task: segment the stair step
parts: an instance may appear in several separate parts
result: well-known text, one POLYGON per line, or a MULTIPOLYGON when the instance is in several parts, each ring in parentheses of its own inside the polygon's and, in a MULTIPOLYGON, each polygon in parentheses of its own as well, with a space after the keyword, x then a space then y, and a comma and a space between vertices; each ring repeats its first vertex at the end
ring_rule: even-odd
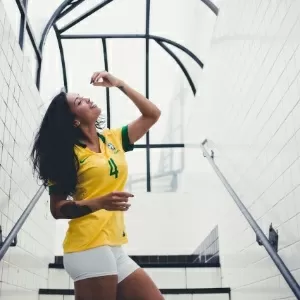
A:
MULTIPOLYGON (((222 288, 220 268, 220 264, 217 257, 209 261, 205 260, 201 261, 197 255, 176 255, 166 256, 159 255, 153 256, 142 255, 144 256, 129 256, 135 261, 146 271, 164 295, 166 300, 230 300, 230 288, 222 288)), ((74 282, 64 270, 63 260, 63 256, 56 256, 54 263, 49 263, 49 280, 48 284, 40 289, 40 300, 74 300, 74 282)))
MULTIPOLYGON (((180 263, 138 263, 138 265, 142 268, 219 268, 220 266, 220 264, 216 263, 215 264, 211 263, 210 264, 204 263, 196 263, 182 262, 180 263)), ((64 267, 63 263, 50 263, 49 266, 50 269, 64 269, 64 267)))
MULTIPOLYGON (((130 256, 132 260, 134 260, 140 267, 145 268, 220 268, 219 256, 216 256, 208 261, 209 257, 204 257, 196 255, 143 255, 139 256, 133 255, 135 256, 130 256)), ((49 266, 50 269, 64 269, 63 262, 63 256, 55 256, 55 260, 54 263, 50 263, 49 266)))
MULTIPOLYGON (((160 289, 161 293, 165 295, 180 295, 184 294, 188 295, 193 294, 230 294, 230 288, 201 288, 197 289, 160 289)), ((74 295, 74 289, 39 289, 39 294, 42 295, 74 295)))
MULTIPOLYGON (((205 267, 220 267, 219 256, 214 256, 210 257, 209 255, 203 256, 195 255, 190 255, 130 255, 131 259, 133 259, 136 263, 141 264, 157 265, 158 264, 183 264, 185 263, 191 265, 196 264, 205 265, 205 267)), ((54 264, 63 264, 63 256, 55 256, 54 264)))
MULTIPOLYGON (((156 284, 159 288, 166 289, 171 289, 175 288, 179 289, 186 288, 192 289, 197 288, 218 288, 222 287, 221 274, 220 268, 144 268, 144 270, 156 284)), ((49 268, 49 277, 47 286, 41 286, 41 288, 58 289, 74 289, 74 283, 68 274, 64 269, 59 269, 49 268)))
MULTIPOLYGON (((230 298, 229 294, 173 294, 165 294, 163 295, 165 300, 230 300, 230 298)), ((39 300, 75 300, 75 296, 73 295, 39 295, 39 300)))

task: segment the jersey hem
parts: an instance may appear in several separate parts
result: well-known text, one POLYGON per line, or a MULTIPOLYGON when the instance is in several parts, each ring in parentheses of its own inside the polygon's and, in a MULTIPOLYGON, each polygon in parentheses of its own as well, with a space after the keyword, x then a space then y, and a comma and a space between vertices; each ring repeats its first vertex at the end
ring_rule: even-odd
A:
POLYGON ((128 243, 128 241, 127 239, 123 241, 118 243, 107 243, 99 244, 88 247, 84 247, 74 250, 67 250, 63 249, 63 254, 74 253, 88 250, 103 246, 110 246, 112 247, 117 246, 121 246, 128 243))

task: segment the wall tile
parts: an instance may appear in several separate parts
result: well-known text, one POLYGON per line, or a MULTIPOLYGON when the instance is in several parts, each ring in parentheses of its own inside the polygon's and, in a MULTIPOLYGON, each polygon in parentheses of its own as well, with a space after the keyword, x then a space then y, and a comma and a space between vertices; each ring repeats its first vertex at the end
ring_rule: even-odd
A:
MULTIPOLYGON (((38 107, 42 101, 32 79, 28 79, 29 67, 23 67, 24 56, 19 46, 16 38, 7 18, 2 2, 0 1, 0 108, 0 224, 2 228, 4 237, 6 237, 39 187, 32 175, 31 166, 27 160, 32 142, 33 134, 39 124, 40 118, 38 107)), ((49 208, 44 205, 37 205, 33 211, 38 217, 36 222, 31 221, 32 216, 26 221, 18 236, 18 245, 14 248, 10 248, 0 265, 1 283, 1 299, 18 299, 22 298, 36 300, 38 296, 37 291, 41 284, 47 284, 48 276, 48 264, 53 258, 54 252, 53 243, 55 232, 49 229, 54 225, 53 219, 44 219, 45 213, 49 208)), ((44 194, 40 201, 46 200, 44 194)))
MULTIPOLYGON (((298 268, 300 257, 298 246, 300 240, 299 229, 299 218, 300 208, 299 201, 300 169, 299 165, 300 143, 300 104, 300 41, 298 37, 300 33, 300 5, 298 1, 247 1, 234 0, 223 1, 213 34, 209 57, 205 64, 205 71, 198 88, 197 100, 193 105, 189 118, 191 121, 185 132, 189 135, 188 143, 197 143, 200 135, 208 138, 207 148, 215 151, 215 162, 223 174, 262 228, 267 237, 270 223, 279 231, 279 252, 290 269, 298 268)), ((287 287, 279 281, 278 272, 264 249, 256 243, 253 231, 224 189, 218 178, 213 179, 214 169, 207 169, 206 174, 216 186, 209 194, 199 175, 197 179, 198 185, 187 177, 192 171, 194 158, 191 149, 185 148, 185 166, 180 187, 182 191, 195 192, 206 197, 199 199, 199 219, 204 219, 208 214, 212 218, 206 221, 205 227, 218 224, 220 235, 220 253, 223 278, 223 284, 233 287, 233 299, 277 299, 291 296, 287 287), (280 297, 270 292, 269 288, 277 291, 280 297)), ((199 236, 205 238, 205 229, 199 229, 199 236)))

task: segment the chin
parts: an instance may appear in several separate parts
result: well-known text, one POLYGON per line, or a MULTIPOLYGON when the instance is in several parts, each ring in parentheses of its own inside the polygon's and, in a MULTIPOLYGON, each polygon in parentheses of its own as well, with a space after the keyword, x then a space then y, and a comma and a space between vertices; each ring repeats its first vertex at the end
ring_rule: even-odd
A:
POLYGON ((98 118, 100 116, 102 111, 100 111, 102 110, 98 107, 95 108, 95 112, 97 115, 98 118))

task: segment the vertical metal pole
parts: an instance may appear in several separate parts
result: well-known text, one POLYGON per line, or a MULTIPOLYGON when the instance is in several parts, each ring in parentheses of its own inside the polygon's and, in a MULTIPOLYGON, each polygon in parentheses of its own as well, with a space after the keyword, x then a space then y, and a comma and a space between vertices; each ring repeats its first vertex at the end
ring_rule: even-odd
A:
POLYGON ((58 45, 60 52, 61 62, 63 75, 63 79, 64 83, 65 91, 68 92, 68 84, 66 70, 66 65, 65 61, 64 50, 62 45, 62 41, 57 27, 55 23, 53 26, 57 39, 58 45))
MULTIPOLYGON (((107 127, 110 128, 111 126, 111 120, 110 103, 110 92, 109 88, 106 88, 106 99, 107 117, 107 127)), ((104 37, 102 40, 103 47, 104 61, 105 69, 108 73, 109 69, 108 64, 107 51, 107 47, 106 40, 104 37)))
MULTIPOLYGON (((146 64, 145 68, 146 76, 146 93, 145 97, 149 99, 149 43, 150 23, 150 7, 151 3, 149 2, 152 0, 146 0, 146 64)), ((147 192, 151 192, 151 175, 150 154, 150 139, 149 130, 146 134, 146 158, 147 178, 147 192)))
MULTIPOLYGON (((185 124, 184 115, 184 89, 185 88, 181 88, 181 90, 183 89, 183 90, 180 94, 180 115, 181 123, 179 124, 185 124)), ((184 169, 185 159, 185 149, 180 149, 181 153, 181 164, 179 169, 181 173, 184 169)), ((183 126, 180 126, 180 141, 184 142, 184 135, 183 126)), ((194 94, 195 95, 194 91, 191 85, 192 90, 194 94)))
POLYGON ((39 62, 38 63, 36 75, 36 85, 38 90, 40 90, 40 84, 41 74, 42 60, 39 62))
MULTIPOLYGON (((24 44, 24 39, 26 27, 26 15, 22 13, 21 14, 20 22, 19 37, 19 44, 21 49, 23 50, 24 44)), ((27 0, 23 0, 24 7, 25 9, 25 13, 27 13, 27 0)))

